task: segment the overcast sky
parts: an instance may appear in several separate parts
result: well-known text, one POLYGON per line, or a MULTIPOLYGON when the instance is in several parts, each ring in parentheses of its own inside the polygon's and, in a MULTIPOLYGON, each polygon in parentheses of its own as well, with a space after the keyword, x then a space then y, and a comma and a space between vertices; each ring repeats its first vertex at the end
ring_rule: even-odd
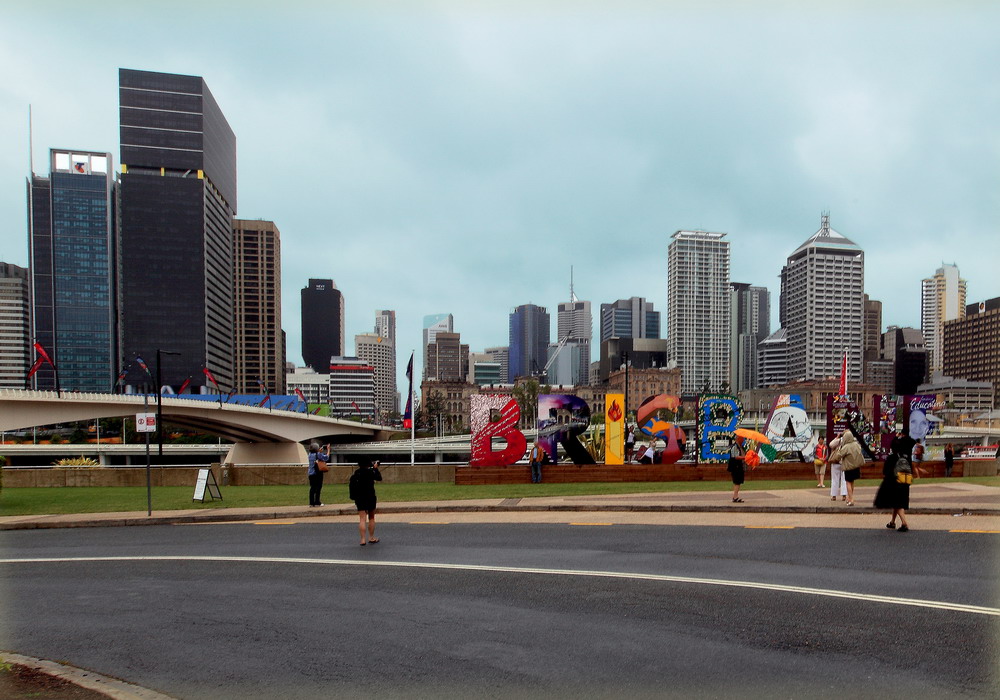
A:
POLYGON ((571 264, 578 298, 599 304, 642 295, 666 316, 666 248, 678 228, 726 232, 732 249, 731 279, 770 288, 776 325, 779 272, 788 255, 819 228, 821 211, 830 210, 832 226, 865 249, 867 293, 884 303, 883 323, 919 326, 920 282, 944 262, 958 264, 972 302, 1000 295, 997 273, 1000 208, 1000 4, 993 2, 542 2, 453 0, 434 2, 58 2, 38 0, 6 8, 0 26, 0 120, 5 146, 0 155, 0 260, 27 265, 25 179, 29 169, 28 104, 33 106, 35 172, 47 175, 47 149, 53 147, 110 151, 119 162, 117 70, 121 67, 204 76, 238 138, 239 217, 273 219, 282 233, 283 326, 288 336, 288 359, 301 365, 299 291, 310 278, 333 278, 346 297, 348 355, 356 333, 372 331, 376 308, 397 310, 400 372, 421 339, 422 316, 449 312, 472 350, 508 343, 508 313, 528 301, 548 308, 555 326, 556 305, 568 299, 571 264))

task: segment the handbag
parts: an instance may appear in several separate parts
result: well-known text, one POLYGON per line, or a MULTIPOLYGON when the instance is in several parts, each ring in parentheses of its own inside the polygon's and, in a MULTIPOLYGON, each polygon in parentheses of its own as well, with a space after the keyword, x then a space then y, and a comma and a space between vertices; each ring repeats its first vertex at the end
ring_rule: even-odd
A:
POLYGON ((900 456, 895 464, 894 468, 897 484, 912 484, 913 475, 910 463, 905 457, 900 456))
POLYGON ((316 458, 316 467, 319 472, 324 472, 324 473, 329 471, 329 469, 327 461, 319 458, 316 458))

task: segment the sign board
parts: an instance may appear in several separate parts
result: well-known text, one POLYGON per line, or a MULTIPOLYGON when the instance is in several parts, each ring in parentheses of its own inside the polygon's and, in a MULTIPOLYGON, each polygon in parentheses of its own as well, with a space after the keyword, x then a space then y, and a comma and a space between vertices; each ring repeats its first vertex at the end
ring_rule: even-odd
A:
POLYGON ((205 502, 206 488, 212 500, 222 500, 220 489, 210 468, 200 468, 198 474, 193 499, 195 501, 205 502))
POLYGON ((156 432, 156 413, 138 413, 136 416, 136 432, 143 433, 156 432))

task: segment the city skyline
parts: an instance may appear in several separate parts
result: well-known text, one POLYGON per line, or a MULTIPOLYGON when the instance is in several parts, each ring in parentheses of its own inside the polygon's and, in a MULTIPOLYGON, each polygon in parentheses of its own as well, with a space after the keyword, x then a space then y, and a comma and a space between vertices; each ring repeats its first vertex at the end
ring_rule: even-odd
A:
POLYGON ((445 1, 412 11, 372 10, 348 1, 332 12, 295 3, 276 14, 262 6, 235 18, 236 24, 280 39, 266 56, 250 43, 215 32, 234 17, 223 11, 208 11, 201 26, 188 27, 181 2, 175 15, 135 7, 130 22, 157 15, 142 46, 95 42, 86 49, 48 39, 85 29, 126 36, 131 23, 105 8, 84 11, 68 3, 46 2, 12 9, 1 33, 6 70, 0 120, 11 141, 0 159, 0 260, 27 266, 24 185, 28 170, 27 105, 32 104, 34 170, 44 176, 49 148, 119 152, 117 73, 120 67, 201 76, 209 83, 235 134, 239 147, 240 218, 273 220, 282 233, 282 299, 289 360, 301 365, 299 290, 312 278, 335 279, 346 300, 345 336, 368 331, 377 308, 397 311, 397 366, 405 367, 408 349, 421 354, 422 317, 444 310, 473 350, 505 344, 510 310, 530 302, 554 311, 563 302, 572 264, 577 296, 594 306, 637 295, 666 310, 667 247, 674 230, 725 231, 732 248, 731 279, 767 288, 777 300, 778 275, 787 255, 815 229, 821 211, 830 210, 832 224, 866 251, 865 292, 883 303, 883 326, 920 326, 920 283, 944 263, 955 263, 968 283, 968 302, 997 297, 990 256, 997 217, 984 183, 997 182, 997 159, 981 158, 981 144, 997 143, 999 128, 991 115, 997 87, 986 71, 1000 56, 990 31, 999 11, 977 5, 908 9, 904 17, 861 9, 779 11, 778 6, 711 10, 626 4, 622 9, 561 11, 554 4, 478 13, 445 1), (689 49, 708 40, 714 60, 698 59, 689 49))

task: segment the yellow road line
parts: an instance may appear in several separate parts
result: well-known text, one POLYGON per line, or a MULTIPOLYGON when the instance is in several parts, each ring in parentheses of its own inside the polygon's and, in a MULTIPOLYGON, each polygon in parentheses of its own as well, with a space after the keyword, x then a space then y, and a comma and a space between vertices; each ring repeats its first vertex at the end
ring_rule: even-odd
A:
POLYGON ((957 530, 949 530, 950 533, 964 533, 987 534, 1000 534, 1000 531, 996 530, 957 530))
POLYGON ((788 530, 795 529, 795 526, 758 526, 746 525, 744 529, 779 529, 788 530))

